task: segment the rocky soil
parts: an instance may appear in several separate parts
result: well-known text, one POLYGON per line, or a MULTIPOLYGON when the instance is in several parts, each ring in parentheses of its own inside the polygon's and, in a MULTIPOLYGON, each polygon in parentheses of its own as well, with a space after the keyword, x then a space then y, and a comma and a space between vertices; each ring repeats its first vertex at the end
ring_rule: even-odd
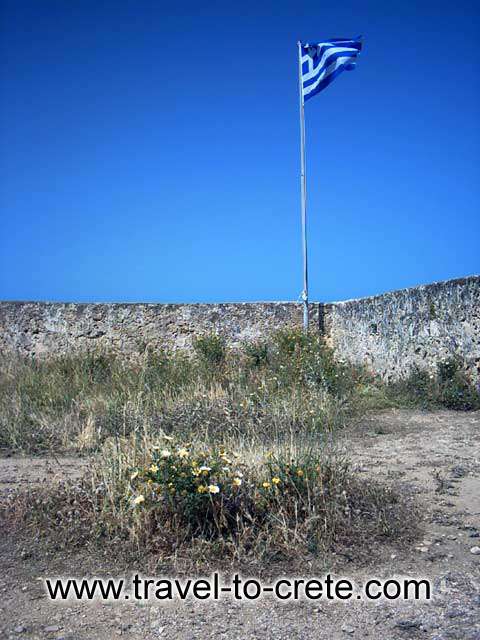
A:
MULTIPOLYGON (((213 638, 238 639, 355 639, 403 640, 422 638, 426 640, 480 640, 480 556, 471 550, 480 545, 480 413, 389 411, 374 415, 342 434, 340 445, 349 455, 359 473, 400 485, 419 502, 423 516, 420 538, 412 544, 372 549, 370 561, 352 554, 332 558, 325 570, 361 582, 370 577, 406 576, 428 578, 434 583, 434 597, 432 602, 351 602, 347 603, 305 602, 282 604, 268 598, 250 604, 238 603, 228 599, 215 604, 189 602, 172 605, 120 603, 56 603, 48 600, 42 588, 42 577, 64 575, 124 575, 127 568, 100 552, 64 551, 30 545, 23 538, 4 534, 0 539, 0 638, 73 640, 126 638, 197 639, 213 638)), ((8 457, 0 459, 0 492, 7 492, 20 484, 54 481, 56 476, 81 474, 82 461, 69 458, 32 459, 8 457)), ((306 560, 305 567, 296 567, 296 574, 312 575, 312 567, 306 560)), ((260 567, 244 567, 243 575, 260 576, 260 567)), ((145 573, 145 568, 136 563, 135 570, 145 573)))

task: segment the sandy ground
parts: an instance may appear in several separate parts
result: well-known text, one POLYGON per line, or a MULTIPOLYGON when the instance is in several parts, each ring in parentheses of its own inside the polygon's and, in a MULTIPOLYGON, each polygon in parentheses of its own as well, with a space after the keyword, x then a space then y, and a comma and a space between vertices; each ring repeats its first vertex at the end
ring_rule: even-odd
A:
MULTIPOLYGON (((59 604, 48 600, 42 588, 42 577, 60 575, 123 575, 126 569, 100 553, 69 552, 31 548, 22 541, 3 534, 0 540, 0 593, 0 638, 45 638, 70 640, 127 638, 198 639, 203 638, 250 639, 377 639, 480 640, 480 557, 470 550, 480 544, 480 413, 387 411, 369 418, 342 435, 340 444, 350 455, 359 473, 400 484, 419 502, 424 516, 420 538, 409 546, 373 549, 369 566, 352 555, 334 559, 331 569, 338 576, 346 576, 359 583, 370 577, 412 576, 431 579, 434 586, 434 597, 432 602, 371 602, 328 603, 323 601, 283 604, 268 598, 247 605, 227 599, 215 604, 189 602, 172 605, 145 605, 130 603, 75 603, 59 604)), ((0 459, 0 491, 4 493, 21 484, 49 482, 63 475, 75 476, 81 472, 82 462, 71 458, 30 459, 11 457, 0 459)), ((244 575, 259 576, 255 567, 245 567, 244 575)), ((136 571, 145 573, 145 567, 135 566, 136 571)), ((305 574, 311 575, 311 567, 305 565, 305 574)))

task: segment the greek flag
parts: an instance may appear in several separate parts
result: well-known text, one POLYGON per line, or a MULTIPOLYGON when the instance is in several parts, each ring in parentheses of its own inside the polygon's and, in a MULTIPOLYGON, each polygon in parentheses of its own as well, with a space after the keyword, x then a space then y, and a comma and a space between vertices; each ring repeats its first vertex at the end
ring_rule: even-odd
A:
POLYGON ((362 43, 360 37, 353 39, 333 39, 316 44, 300 43, 301 81, 304 102, 324 89, 341 73, 345 70, 351 70, 355 68, 356 59, 362 48, 362 43))

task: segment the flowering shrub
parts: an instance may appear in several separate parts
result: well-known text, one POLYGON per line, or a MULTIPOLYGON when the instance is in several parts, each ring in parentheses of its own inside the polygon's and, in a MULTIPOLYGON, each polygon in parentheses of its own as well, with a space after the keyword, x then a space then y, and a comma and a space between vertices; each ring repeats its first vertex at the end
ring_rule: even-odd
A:
MULTIPOLYGON (((137 522, 137 530, 148 536, 150 545, 157 539, 165 539, 166 531, 181 533, 183 541, 199 538, 210 541, 215 539, 233 543, 236 548, 250 549, 262 545, 267 549, 289 547, 294 539, 305 543, 298 548, 318 549, 332 543, 347 519, 361 516, 361 510, 351 509, 351 502, 356 503, 356 488, 348 492, 349 476, 347 463, 337 460, 329 460, 319 453, 305 453, 296 457, 290 457, 269 453, 254 465, 245 463, 238 454, 229 452, 222 448, 200 448, 185 444, 181 445, 168 437, 165 446, 154 447, 149 454, 146 464, 129 469, 129 483, 126 499, 133 520, 137 522)), ((362 490, 362 499, 369 493, 362 490)))
POLYGON ((36 488, 10 497, 4 515, 12 523, 37 532, 45 532, 59 543, 69 547, 99 541, 103 547, 111 541, 113 549, 121 553, 148 550, 165 559, 186 550, 191 558, 228 558, 283 559, 327 552, 335 548, 350 546, 367 548, 375 540, 386 536, 407 539, 415 532, 415 517, 411 506, 396 491, 351 474, 346 462, 318 448, 291 455, 286 448, 277 448, 260 458, 235 454, 220 446, 195 445, 164 436, 159 446, 157 440, 140 442, 131 436, 124 439, 107 441, 83 480, 36 488))
POLYGON ((150 460, 148 466, 133 469, 130 478, 131 503, 134 507, 141 505, 144 510, 151 511, 154 517, 156 511, 175 516, 179 524, 188 528, 192 535, 205 535, 209 537, 228 531, 234 531, 237 515, 245 502, 244 479, 244 465, 240 462, 238 454, 228 452, 222 448, 193 451, 190 444, 176 445, 172 437, 165 436, 166 442, 165 447, 155 447, 149 456, 150 460))

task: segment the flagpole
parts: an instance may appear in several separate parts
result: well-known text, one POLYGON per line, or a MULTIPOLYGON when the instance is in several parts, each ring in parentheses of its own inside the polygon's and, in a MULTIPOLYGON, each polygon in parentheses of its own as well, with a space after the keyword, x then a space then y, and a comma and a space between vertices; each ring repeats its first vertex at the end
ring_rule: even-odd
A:
POLYGON ((301 152, 301 213, 302 235, 303 259, 303 290, 301 296, 303 303, 303 327, 306 332, 309 326, 308 303, 308 273, 307 250, 306 213, 306 166, 305 143, 305 132, 304 101, 302 83, 301 41, 298 41, 299 88, 300 126, 301 152))

